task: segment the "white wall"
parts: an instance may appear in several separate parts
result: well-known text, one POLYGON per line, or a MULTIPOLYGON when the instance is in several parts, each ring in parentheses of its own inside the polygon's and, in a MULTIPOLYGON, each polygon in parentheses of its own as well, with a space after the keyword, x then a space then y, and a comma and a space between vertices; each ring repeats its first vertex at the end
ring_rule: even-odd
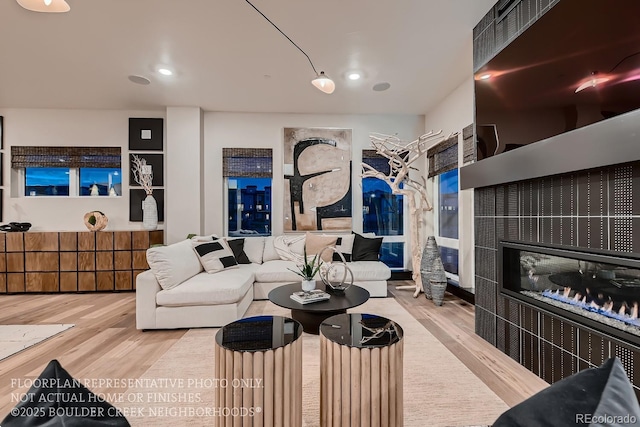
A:
MULTIPOLYGON (((469 73, 470 77, 434 108, 425 115, 425 131, 442 129, 444 136, 454 132, 462 132, 463 128, 473 123, 473 104, 474 94, 471 67, 469 73)), ((459 272, 460 286, 469 290, 474 290, 474 254, 473 189, 461 191, 459 201, 459 272)), ((433 213, 429 213, 427 220, 427 235, 434 233, 433 213)), ((463 156, 462 137, 459 136, 459 164, 462 165, 463 156)))
POLYGON ((133 117, 163 117, 164 113, 156 111, 73 110, 34 109, 0 109, 0 115, 4 117, 4 142, 2 170, 3 176, 3 223, 14 221, 32 223, 32 231, 86 231, 83 218, 86 212, 97 210, 104 212, 109 220, 106 230, 131 230, 142 229, 142 222, 129 222, 129 187, 128 118, 133 117), (18 197, 10 191, 11 163, 10 154, 12 145, 41 146, 113 146, 122 148, 122 181, 123 196, 117 197, 18 197))
MULTIPOLYGON (((223 186, 223 180, 221 175, 222 157, 222 148, 235 147, 273 148, 273 179, 272 194, 273 202, 272 213, 273 217, 272 226, 274 236, 283 233, 283 205, 284 183, 282 167, 283 157, 283 128, 288 127, 315 127, 348 128, 353 130, 352 153, 353 170, 352 181, 354 219, 352 228, 356 231, 362 231, 362 201, 360 181, 360 169, 362 149, 372 149, 368 135, 372 132, 395 134, 401 139, 412 140, 421 135, 424 129, 424 117, 416 115, 329 115, 307 114, 266 114, 207 112, 204 119, 205 148, 204 152, 205 202, 205 233, 223 233, 225 216, 221 205, 223 186)), ((405 254, 410 254, 408 247, 405 254)))
POLYGON ((172 243, 185 239, 188 234, 202 234, 204 223, 203 183, 203 128, 203 114, 201 109, 197 107, 168 107, 166 124, 167 134, 167 181, 165 185, 165 195, 167 202, 165 208, 166 213, 165 228, 165 239, 166 243, 172 243))

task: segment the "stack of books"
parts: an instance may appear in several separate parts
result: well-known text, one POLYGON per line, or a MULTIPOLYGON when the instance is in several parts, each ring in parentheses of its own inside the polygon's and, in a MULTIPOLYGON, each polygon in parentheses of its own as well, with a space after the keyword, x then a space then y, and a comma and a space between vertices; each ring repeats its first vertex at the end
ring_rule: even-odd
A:
POLYGON ((305 304, 322 301, 329 299, 330 295, 322 290, 317 289, 307 292, 302 291, 293 293, 290 297, 293 300, 301 304, 305 304))

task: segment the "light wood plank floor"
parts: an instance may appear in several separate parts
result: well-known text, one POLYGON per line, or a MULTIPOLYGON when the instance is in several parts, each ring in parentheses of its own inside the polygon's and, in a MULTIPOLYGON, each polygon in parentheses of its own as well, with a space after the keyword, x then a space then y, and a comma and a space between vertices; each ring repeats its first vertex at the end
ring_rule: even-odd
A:
MULTIPOLYGON (((58 359, 63 366, 73 366, 73 375, 77 378, 138 378, 186 332, 186 330, 141 332, 135 329, 135 293, 116 294, 6 295, 0 297, 0 324, 75 323, 75 327, 59 335, 8 358, 0 362, 0 419, 4 417, 16 403, 10 393, 26 392, 16 381, 36 377, 51 359, 58 359)), ((545 387, 546 383, 483 340, 474 333, 474 307, 448 293, 443 307, 436 307, 422 295, 415 299, 409 290, 396 290, 395 286, 406 282, 398 281, 389 283, 389 291, 417 320, 446 346, 473 372, 510 406, 519 402, 545 387)), ((121 388, 105 387, 95 391, 105 393, 126 391, 121 388)), ((405 369, 420 369, 406 365, 405 369)))

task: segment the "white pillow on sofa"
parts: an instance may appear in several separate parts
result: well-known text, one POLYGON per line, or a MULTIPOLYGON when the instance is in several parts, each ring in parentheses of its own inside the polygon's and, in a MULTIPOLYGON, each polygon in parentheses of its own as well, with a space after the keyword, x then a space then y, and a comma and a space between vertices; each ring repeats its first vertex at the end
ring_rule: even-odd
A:
POLYGON ((147 261, 151 270, 154 274, 160 285, 164 289, 171 289, 199 273, 203 270, 202 266, 197 256, 194 251, 190 240, 185 240, 177 243, 166 246, 159 246, 150 248, 146 250, 147 261))
POLYGON ((258 264, 262 264, 263 260, 263 255, 265 244, 265 237, 259 236, 261 237, 246 237, 244 243, 244 251, 247 256, 252 263, 258 264))

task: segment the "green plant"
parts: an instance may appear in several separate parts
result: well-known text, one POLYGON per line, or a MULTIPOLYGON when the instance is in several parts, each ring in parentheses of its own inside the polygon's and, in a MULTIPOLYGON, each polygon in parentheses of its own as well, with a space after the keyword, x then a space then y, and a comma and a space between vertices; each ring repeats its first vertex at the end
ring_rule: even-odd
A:
POLYGON ((302 265, 298 265, 297 267, 299 271, 297 271, 290 269, 289 270, 295 273, 300 276, 305 280, 314 280, 315 276, 321 267, 323 263, 322 259, 316 253, 310 263, 306 251, 306 244, 304 250, 304 262, 302 265))

